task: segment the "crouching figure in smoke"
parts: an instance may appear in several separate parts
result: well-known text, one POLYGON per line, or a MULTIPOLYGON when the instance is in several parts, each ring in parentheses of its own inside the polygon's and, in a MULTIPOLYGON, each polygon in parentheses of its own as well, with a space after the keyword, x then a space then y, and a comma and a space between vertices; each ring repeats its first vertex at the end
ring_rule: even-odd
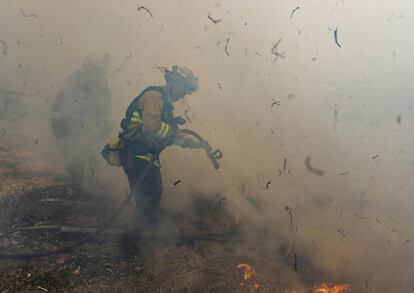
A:
POLYGON ((97 59, 92 61, 83 63, 83 68, 73 73, 65 80, 63 85, 57 96, 52 108, 51 119, 51 127, 59 149, 63 155, 65 168, 69 176, 69 187, 73 197, 80 197, 84 181, 85 165, 89 162, 89 166, 94 173, 96 169, 96 154, 98 151, 97 147, 103 143, 111 131, 111 93, 106 78, 106 67, 109 62, 109 54, 97 59))
POLYGON ((121 123, 122 131, 117 139, 113 139, 104 149, 102 153, 109 163, 122 166, 128 178, 129 183, 136 206, 134 218, 130 228, 123 235, 120 245, 120 252, 123 257, 133 256, 138 250, 138 237, 144 230, 155 230, 159 224, 159 213, 161 196, 163 189, 160 170, 159 154, 167 147, 174 144, 186 148, 200 149, 198 148, 208 148, 205 142, 196 140, 192 137, 181 132, 179 126, 187 122, 181 117, 174 117, 173 110, 173 103, 196 91, 198 86, 198 80, 189 69, 173 66, 171 71, 166 70, 164 76, 167 83, 163 86, 149 86, 134 99, 127 108, 125 116, 121 123), (144 179, 136 184, 140 177, 144 179))

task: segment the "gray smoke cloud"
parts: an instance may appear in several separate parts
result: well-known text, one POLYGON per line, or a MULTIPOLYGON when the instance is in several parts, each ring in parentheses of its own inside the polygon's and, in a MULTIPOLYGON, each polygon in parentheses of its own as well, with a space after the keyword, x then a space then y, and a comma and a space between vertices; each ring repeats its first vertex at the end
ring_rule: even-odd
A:
MULTIPOLYGON (((133 1, 114 2, 106 1, 19 1, 3 0, 0 15, 0 89, 0 129, 5 128, 8 134, 18 136, 23 147, 37 138, 41 141, 30 147, 33 151, 32 164, 64 174, 62 158, 54 142, 50 126, 50 109, 66 77, 81 68, 89 56, 112 56, 107 75, 112 98, 112 136, 116 135, 118 125, 130 100, 148 85, 163 84, 163 77, 157 67, 177 64, 190 68, 200 80, 200 90, 177 105, 177 114, 189 117, 186 127, 199 131, 214 147, 220 147, 225 155, 220 171, 215 172, 202 151, 188 151, 173 147, 161 155, 165 189, 163 204, 167 209, 182 209, 190 205, 191 194, 196 191, 214 195, 221 193, 236 216, 253 227, 249 232, 254 234, 258 225, 270 231, 268 242, 276 247, 282 242, 294 243, 299 254, 306 255, 315 266, 341 279, 350 280, 364 288, 366 282, 372 292, 413 292, 410 274, 413 267, 412 191, 414 186, 410 179, 413 169, 412 101, 414 68, 411 31, 414 6, 407 0, 387 1, 313 1, 309 2, 257 1, 150 1, 137 3, 133 1), (323 171, 323 176, 313 173, 313 168, 323 171), (309 155, 311 168, 306 167, 305 160, 309 155)), ((121 170, 101 165, 102 174, 111 185, 115 194, 122 194, 127 185, 121 170)))

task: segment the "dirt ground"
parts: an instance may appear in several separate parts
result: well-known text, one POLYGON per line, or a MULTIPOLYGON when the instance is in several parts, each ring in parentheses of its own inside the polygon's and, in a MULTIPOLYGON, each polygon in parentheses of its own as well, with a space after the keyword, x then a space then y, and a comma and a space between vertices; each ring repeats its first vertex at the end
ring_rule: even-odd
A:
MULTIPOLYGON (((320 281, 313 272, 295 268, 293 257, 283 245, 264 249, 265 238, 251 237, 244 232, 243 223, 238 223, 228 212, 225 201, 206 195, 194 195, 193 208, 180 214, 172 214, 163 209, 161 226, 158 233, 145 236, 140 241, 141 252, 131 259, 120 259, 117 235, 102 236, 74 250, 54 256, 30 260, 0 260, 0 293, 13 292, 284 292, 312 292, 313 285, 320 281)), ((21 230, 21 228, 37 225, 57 225, 83 227, 97 227, 114 212, 120 203, 104 195, 87 197, 88 205, 71 204, 64 180, 54 172, 28 168, 23 153, 4 144, 0 146, 0 249, 1 253, 35 252, 53 249, 78 240, 80 236, 62 237, 61 233, 54 231, 30 232, 21 230), (41 201, 50 198, 63 200, 59 204, 41 201)), ((129 211, 125 211, 110 229, 123 229, 129 211)))

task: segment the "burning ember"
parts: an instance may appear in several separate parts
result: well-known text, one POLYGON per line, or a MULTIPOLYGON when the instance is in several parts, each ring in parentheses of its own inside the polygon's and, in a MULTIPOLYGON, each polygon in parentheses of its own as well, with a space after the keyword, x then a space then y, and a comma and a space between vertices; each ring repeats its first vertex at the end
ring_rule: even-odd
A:
POLYGON ((235 268, 243 270, 244 274, 244 280, 246 281, 250 279, 255 273, 255 271, 250 265, 246 264, 240 264, 235 268))
POLYGON ((291 291, 287 291, 286 289, 286 293, 304 293, 309 292, 312 290, 311 292, 314 293, 341 293, 352 292, 352 289, 351 285, 347 284, 343 284, 333 285, 331 286, 327 284, 323 283, 318 286, 316 286, 312 289, 308 289, 297 291, 298 290, 291 291))
MULTIPOLYGON (((330 285, 326 283, 321 284, 312 288, 309 288, 296 290, 290 291, 292 290, 286 290, 285 293, 343 293, 352 292, 352 287, 348 284, 342 284, 330 285)), ((260 287, 258 283, 254 280, 256 273, 255 269, 249 264, 239 264, 235 268, 243 271, 243 278, 240 284, 240 286, 246 289, 250 290, 250 292, 254 292, 260 287)))
POLYGON ((315 287, 313 290, 313 293, 339 293, 352 292, 352 287, 348 284, 341 284, 332 286, 332 287, 327 285, 327 284, 322 283, 319 287, 315 287))
POLYGON ((247 264, 240 264, 235 268, 242 270, 243 270, 244 276, 242 281, 240 284, 241 287, 248 287, 250 288, 252 292, 258 289, 259 288, 259 284, 256 283, 252 278, 255 274, 256 273, 253 267, 247 264))

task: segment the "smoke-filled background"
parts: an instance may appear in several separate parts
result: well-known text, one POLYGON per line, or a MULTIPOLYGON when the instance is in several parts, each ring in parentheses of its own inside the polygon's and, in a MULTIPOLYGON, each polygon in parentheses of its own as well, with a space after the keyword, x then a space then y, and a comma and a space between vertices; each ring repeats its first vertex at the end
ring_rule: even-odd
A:
MULTIPOLYGON (((346 0, 316 1, 84 1, 20 1, 2 0, 0 6, 0 89, 1 133, 33 153, 29 163, 41 170, 64 174, 63 162, 50 129, 51 108, 66 78, 85 63, 108 54, 111 59, 106 74, 112 97, 112 136, 116 136, 119 123, 129 102, 147 86, 164 84, 163 76, 158 67, 176 65, 189 67, 199 79, 200 90, 176 105, 177 115, 187 116, 187 127, 199 132, 214 146, 223 150, 222 169, 214 172, 204 152, 170 148, 161 155, 165 189, 162 208, 179 210, 188 207, 193 192, 224 196, 235 215, 249 227, 248 236, 266 230, 266 246, 279 245, 281 241, 287 241, 318 268, 343 279, 364 284, 376 292, 414 292, 411 273, 414 266, 412 196, 414 121, 412 117, 414 64, 412 35, 414 4, 410 1, 350 1, 346 0)), ((106 167, 98 152, 106 140, 99 141, 92 135, 83 138, 94 142, 100 167, 98 180, 105 181, 114 196, 123 196, 127 183, 120 169, 106 167)))

